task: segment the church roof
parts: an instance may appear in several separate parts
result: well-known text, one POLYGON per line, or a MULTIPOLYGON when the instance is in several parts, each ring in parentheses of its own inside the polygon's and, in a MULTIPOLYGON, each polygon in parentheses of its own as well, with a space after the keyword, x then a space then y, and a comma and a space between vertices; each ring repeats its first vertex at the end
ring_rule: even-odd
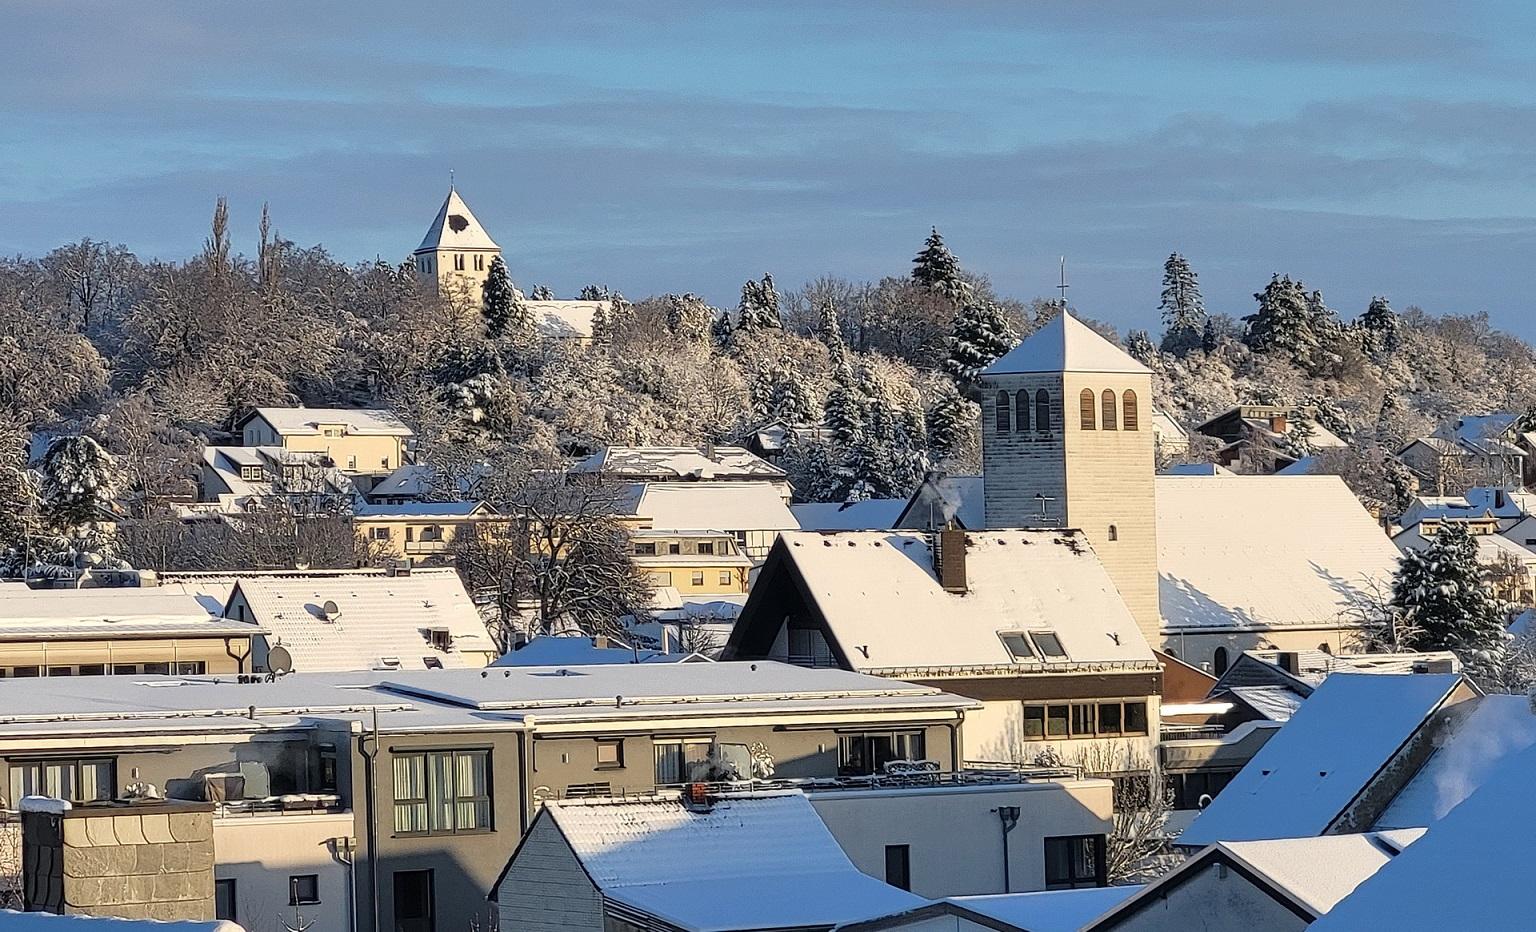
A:
POLYGON ((456 189, 451 189, 416 252, 418 253, 440 249, 470 249, 499 250, 499 246, 488 234, 470 210, 456 189))
POLYGON ((1011 351, 984 370, 983 375, 999 375, 1066 371, 1079 372, 1146 373, 1148 369, 1117 346, 1068 313, 1062 313, 1031 335, 1011 351))

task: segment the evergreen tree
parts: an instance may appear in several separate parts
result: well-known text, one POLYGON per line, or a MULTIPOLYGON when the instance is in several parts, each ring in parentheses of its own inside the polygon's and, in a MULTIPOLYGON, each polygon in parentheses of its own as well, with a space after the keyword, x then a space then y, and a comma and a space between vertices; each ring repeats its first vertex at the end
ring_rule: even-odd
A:
POLYGON ((1310 366, 1318 349, 1318 338, 1314 328, 1315 316, 1309 297, 1300 284, 1277 274, 1265 288, 1254 296, 1259 306, 1254 314, 1244 318, 1247 325, 1243 341, 1256 351, 1282 355, 1301 366, 1310 366))
POLYGON ((710 336, 714 345, 722 349, 728 348, 731 344, 734 333, 729 313, 722 311, 714 317, 710 325, 710 336))
POLYGON ((606 285, 590 284, 583 287, 579 294, 578 299, 585 301, 597 301, 608 300, 612 297, 606 285))
POLYGON ((534 286, 529 296, 530 300, 545 301, 555 300, 555 295, 552 289, 548 285, 540 284, 534 286))
POLYGON ((1208 321, 1196 274, 1186 259, 1175 251, 1165 262, 1160 308, 1165 330, 1162 346, 1165 351, 1181 356, 1186 354, 1201 343, 1201 334, 1208 321))
POLYGON ((963 391, 974 388, 982 371, 1014 347, 1017 341, 1012 323, 999 307, 991 302, 982 301, 964 305, 955 318, 949 343, 948 355, 943 365, 944 370, 963 391))
POLYGON ((99 511, 110 506, 119 484, 119 470, 113 457, 92 438, 82 435, 68 435, 56 438, 49 446, 41 462, 41 507, 43 514, 55 529, 66 530, 95 522, 99 511))
POLYGON ((775 288, 771 275, 765 274, 760 281, 747 280, 742 287, 736 326, 738 330, 775 329, 782 328, 779 296, 775 288))
POLYGON ((1401 321, 1385 297, 1376 296, 1372 298, 1367 309, 1360 317, 1358 323, 1363 336, 1364 349, 1374 357, 1381 358, 1395 352, 1401 341, 1401 321))
POLYGON ((1217 328, 1214 319, 1207 318, 1201 333, 1200 344, 1201 350, 1206 353, 1213 353, 1218 347, 1220 342, 1217 328))
POLYGON ((833 381, 826 400, 823 422, 835 443, 844 446, 851 445, 863 430, 865 405, 862 393, 855 379, 851 366, 845 356, 834 369, 832 375, 833 381))
POLYGON ((960 395, 951 382, 944 380, 938 380, 937 394, 926 415, 926 430, 929 456, 932 461, 939 463, 946 461, 962 444, 969 424, 974 417, 974 406, 960 395))
POLYGON ((941 290, 950 283, 958 281, 960 277, 960 270, 958 260, 945 244, 935 226, 925 242, 924 247, 913 260, 912 278, 915 282, 928 288, 941 290))
POLYGON ((482 312, 487 332, 493 339, 521 329, 527 325, 528 314, 521 295, 511 281, 506 264, 500 256, 496 256, 493 260, 487 277, 482 287, 483 301, 482 312))
POLYGON ((1452 650, 1472 676, 1486 681, 1496 675, 1502 664, 1509 636, 1505 630, 1506 608, 1486 583, 1482 567, 1478 564, 1476 543, 1463 525, 1446 522, 1423 552, 1409 550, 1402 555, 1393 585, 1392 605, 1411 630, 1411 644, 1417 650, 1452 650))
POLYGON ((1150 367, 1158 363, 1159 349, 1153 344, 1148 333, 1144 330, 1130 330, 1127 335, 1125 343, 1126 352, 1140 362, 1150 367))
POLYGON ((821 305, 819 311, 818 334, 829 353, 829 359, 834 369, 846 363, 847 349, 842 334, 836 305, 830 300, 824 300, 821 305))
POLYGON ((609 315, 609 301, 605 299, 592 299, 597 301, 591 317, 591 340, 594 345, 605 345, 612 342, 613 330, 609 315))

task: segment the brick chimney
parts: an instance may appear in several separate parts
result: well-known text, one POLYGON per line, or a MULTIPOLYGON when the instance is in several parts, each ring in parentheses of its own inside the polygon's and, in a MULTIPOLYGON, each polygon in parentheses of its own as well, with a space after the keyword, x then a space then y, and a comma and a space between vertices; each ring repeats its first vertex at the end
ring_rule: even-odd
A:
POLYGON ((1270 429, 1277 433, 1283 434, 1287 432, 1288 428, 1288 421, 1285 413, 1276 413, 1271 415, 1269 419, 1270 429))
POLYGON ((968 581, 966 563, 966 536, 963 530, 950 527, 940 531, 938 535, 938 547, 935 555, 939 577, 942 586, 947 592, 964 593, 968 591, 968 581))

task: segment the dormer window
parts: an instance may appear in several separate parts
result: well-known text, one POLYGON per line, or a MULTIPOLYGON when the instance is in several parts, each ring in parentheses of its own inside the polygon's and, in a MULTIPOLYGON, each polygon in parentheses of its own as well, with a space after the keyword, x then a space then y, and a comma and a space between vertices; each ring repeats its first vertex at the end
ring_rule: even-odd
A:
POLYGON ((1060 659, 1066 659, 1067 655, 1058 638, 1053 632, 1032 632, 1031 637, 1036 647, 1044 658, 1053 660, 1060 659))
POLYGON ((1015 662, 1022 662, 1035 659, 1035 654, 1031 646, 1027 635, 1023 632, 999 632, 999 636, 1015 662))
POLYGON ((326 427, 321 431, 325 437, 338 438, 343 436, 343 429, 340 427, 326 427))
POLYGON ((263 471, 261 466, 243 465, 240 470, 241 479, 248 481, 260 481, 263 477, 263 471))

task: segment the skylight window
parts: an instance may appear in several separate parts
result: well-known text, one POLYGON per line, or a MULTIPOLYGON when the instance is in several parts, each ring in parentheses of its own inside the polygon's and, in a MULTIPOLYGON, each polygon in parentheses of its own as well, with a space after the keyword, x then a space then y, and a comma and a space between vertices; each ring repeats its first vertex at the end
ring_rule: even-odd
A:
POLYGON ((999 633, 999 637, 1012 656, 1015 662, 1029 661, 1035 658, 1035 653, 1030 644, 1028 637, 1024 632, 1005 631, 999 633))
POLYGON ((1047 659, 1066 659, 1067 655, 1056 635, 1050 632, 1032 632, 1031 637, 1040 654, 1047 659))

